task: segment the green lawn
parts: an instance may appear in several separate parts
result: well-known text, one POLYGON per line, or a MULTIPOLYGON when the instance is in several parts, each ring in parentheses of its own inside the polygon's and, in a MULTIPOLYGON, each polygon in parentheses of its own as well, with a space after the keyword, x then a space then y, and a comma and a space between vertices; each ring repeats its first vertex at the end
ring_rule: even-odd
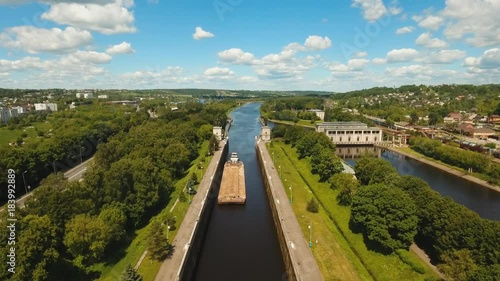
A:
POLYGON ((33 126, 29 126, 22 129, 18 129, 10 130, 6 127, 0 128, 0 145, 8 145, 9 142, 14 142, 18 138, 24 133, 26 133, 28 137, 24 140, 28 141, 32 138, 37 138, 37 130, 42 131, 46 133, 51 128, 51 124, 47 122, 41 122, 39 123, 34 123, 33 126))
MULTIPOLYGON (((120 280, 121 275, 127 265, 130 264, 134 267, 137 263, 145 250, 147 246, 147 239, 146 239, 150 224, 155 220, 161 219, 165 214, 169 212, 181 192, 184 188, 191 174, 197 171, 197 165, 208 151, 208 141, 205 141, 200 152, 201 156, 192 162, 192 166, 186 176, 176 183, 176 189, 173 193, 171 199, 166 207, 157 215, 151 219, 149 224, 143 228, 136 231, 136 237, 125 251, 125 255, 117 262, 113 264, 109 264, 101 263, 93 267, 93 269, 101 272, 101 276, 100 281, 111 281, 120 280)), ((150 281, 154 280, 162 262, 153 261, 147 255, 138 270, 139 274, 143 276, 143 281, 150 281)), ((172 242, 183 219, 189 206, 188 202, 179 202, 176 205, 172 212, 177 221, 175 230, 169 231, 169 241, 172 242)), ((203 169, 200 173, 204 174, 213 156, 205 157, 205 163, 203 163, 203 169)), ((198 182, 202 179, 198 177, 198 182)))
MULTIPOLYGON (((293 192, 293 200, 292 207, 302 229, 305 238, 309 238, 309 232, 308 225, 312 224, 312 230, 313 254, 317 262, 324 280, 373 280, 368 272, 349 246, 348 242, 344 238, 330 219, 324 209, 320 207, 319 213, 315 214, 311 213, 306 210, 307 202, 314 196, 310 189, 292 163, 283 152, 281 143, 273 143, 273 147, 268 149, 275 152, 275 168, 281 166, 282 176, 282 183, 287 189, 292 184, 293 192)), ((288 189, 286 193, 290 196, 288 189)))
MULTIPOLYGON (((280 142, 273 142, 277 165, 281 165, 284 179, 298 184, 294 191, 294 205, 297 200, 307 201, 314 194, 323 207, 325 214, 330 219, 325 222, 323 227, 328 227, 333 235, 334 239, 344 252, 344 256, 348 258, 360 277, 365 280, 424 280, 430 277, 438 278, 430 268, 414 254, 404 250, 407 263, 403 262, 397 254, 385 255, 368 250, 365 245, 361 234, 353 234, 349 228, 350 208, 341 206, 336 203, 336 198, 339 191, 330 189, 328 184, 319 182, 319 176, 310 174, 310 164, 306 159, 298 160, 298 156, 293 148, 280 142), (300 199, 299 190, 304 189, 308 185, 313 193, 300 199), (425 269, 425 274, 419 274, 408 264, 425 269), (300 178, 296 179, 298 174, 300 178)), ((331 270, 331 266, 339 265, 335 263, 348 264, 345 259, 338 259, 338 253, 331 254, 335 251, 318 249, 324 238, 320 238, 320 244, 315 246, 313 252, 325 277, 331 276, 331 279, 324 280, 351 280, 336 275, 338 270, 331 270), (329 261, 335 265, 330 265, 329 261)), ((307 221, 302 218, 301 209, 306 207, 298 205, 293 208, 301 223, 305 236, 308 237, 307 221)), ((313 224, 313 229, 318 228, 322 225, 318 222, 313 224)), ((324 231, 321 235, 328 235, 324 231)))

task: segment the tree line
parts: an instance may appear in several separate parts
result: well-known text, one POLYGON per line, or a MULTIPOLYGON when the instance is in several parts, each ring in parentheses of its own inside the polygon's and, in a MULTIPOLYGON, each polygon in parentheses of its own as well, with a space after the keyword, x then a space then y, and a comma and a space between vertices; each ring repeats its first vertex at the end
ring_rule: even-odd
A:
POLYGON ((500 223, 480 218, 476 213, 431 189, 426 182, 418 178, 410 176, 399 176, 396 170, 385 160, 372 157, 364 157, 356 163, 355 168, 357 178, 361 185, 352 198, 351 226, 353 230, 361 232, 366 238, 369 247, 384 252, 391 252, 403 248, 407 249, 413 240, 430 256, 432 262, 437 265, 447 276, 456 280, 486 281, 495 280, 500 274, 500 223))
MULTIPOLYGON (((25 203, 26 207, 17 211, 19 217, 16 246, 17 251, 16 274, 11 275, 6 269, 8 231, 0 232, 1 253, 0 280, 90 280, 98 278, 99 273, 91 269, 93 265, 118 259, 123 255, 123 251, 134 237, 134 231, 142 227, 169 202, 176 182, 185 176, 193 160, 197 158, 201 144, 212 138, 207 132, 213 121, 225 114, 231 105, 227 104, 208 104, 195 111, 182 107, 175 116, 169 114, 156 119, 145 119, 126 130, 122 130, 99 145, 92 164, 88 168, 82 182, 68 181, 60 173, 51 175, 42 181, 41 185, 25 203)), ((150 231, 151 241, 156 247, 153 256, 159 259, 164 258, 168 244, 159 225, 153 225, 150 231)), ((5 230, 6 221, 0 223, 5 230)))
POLYGON ((273 138, 283 138, 286 144, 291 144, 292 147, 296 148, 300 158, 308 158, 311 164, 311 173, 320 175, 320 181, 327 181, 334 175, 344 170, 340 159, 335 154, 335 146, 329 138, 325 134, 309 130, 299 126, 294 126, 278 125, 273 128, 272 135, 273 138))
POLYGON ((459 167, 466 170, 472 168, 473 172, 481 173, 489 177, 489 182, 494 183, 500 183, 500 166, 492 162, 489 156, 475 152, 466 150, 444 144, 440 141, 428 139, 420 137, 410 139, 410 145, 412 149, 427 156, 451 165, 459 167))

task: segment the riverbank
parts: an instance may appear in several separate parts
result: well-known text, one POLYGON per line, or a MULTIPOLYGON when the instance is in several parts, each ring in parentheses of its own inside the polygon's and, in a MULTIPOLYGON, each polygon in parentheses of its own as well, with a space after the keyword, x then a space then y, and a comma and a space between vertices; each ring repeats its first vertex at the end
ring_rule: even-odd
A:
POLYGON ((481 186, 495 191, 500 193, 500 187, 489 183, 486 181, 473 176, 462 171, 457 168, 452 168, 446 165, 441 163, 436 160, 425 156, 417 152, 412 150, 412 154, 407 152, 398 147, 384 146, 377 146, 377 147, 391 151, 397 153, 415 160, 421 162, 448 173, 462 178, 470 182, 477 184, 481 186))

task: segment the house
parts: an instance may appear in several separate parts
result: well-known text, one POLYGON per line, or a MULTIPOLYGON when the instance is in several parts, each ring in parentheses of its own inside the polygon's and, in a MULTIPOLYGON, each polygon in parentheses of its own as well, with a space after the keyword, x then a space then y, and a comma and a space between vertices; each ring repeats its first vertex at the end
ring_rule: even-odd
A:
POLYGON ((487 122, 490 123, 500 123, 500 115, 490 115, 489 117, 488 115, 487 122))
POLYGON ((462 123, 457 126, 456 131, 460 133, 461 134, 468 135, 472 136, 475 129, 475 128, 472 124, 466 123, 462 123))
POLYGON ((473 138, 486 139, 484 140, 489 139, 487 138, 496 134, 496 132, 495 131, 488 128, 478 128, 473 130, 472 135, 473 138))
POLYGON ((357 121, 351 122, 327 122, 316 124, 316 132, 325 133, 331 140, 334 144, 341 145, 372 145, 382 141, 382 130, 376 127, 369 127, 365 124, 357 121))
POLYGON ((316 114, 316 115, 320 120, 324 120, 325 114, 325 112, 321 110, 317 109, 310 109, 312 110, 308 110, 308 112, 312 112, 316 114))
POLYGON ((457 123, 461 121, 462 117, 461 113, 457 112, 450 112, 447 117, 451 118, 455 121, 452 122, 457 122, 457 123))
POLYGON ((42 111, 49 110, 54 112, 58 110, 57 105, 58 104, 52 103, 35 103, 34 106, 36 111, 42 111))

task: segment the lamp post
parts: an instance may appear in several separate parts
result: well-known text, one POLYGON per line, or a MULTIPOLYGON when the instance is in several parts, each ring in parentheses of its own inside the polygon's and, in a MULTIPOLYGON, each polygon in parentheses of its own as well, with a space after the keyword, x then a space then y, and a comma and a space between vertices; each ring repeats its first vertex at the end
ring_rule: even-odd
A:
POLYGON ((274 151, 272 152, 273 158, 273 164, 275 162, 275 158, 274 155, 275 155, 274 151))
POLYGON ((25 176, 24 176, 27 171, 27 170, 23 172, 22 177, 23 175, 23 179, 26 195, 28 193, 27 188, 26 181, 25 180, 25 176))
POLYGON ((293 203, 293 192, 292 185, 291 183, 289 188, 290 190, 290 203, 293 203))
POLYGON ((282 178, 281 167, 281 165, 279 165, 280 179, 282 178))
POLYGON ((312 247, 312 227, 311 222, 308 227, 309 229, 310 234, 309 241, 309 246, 312 247))

